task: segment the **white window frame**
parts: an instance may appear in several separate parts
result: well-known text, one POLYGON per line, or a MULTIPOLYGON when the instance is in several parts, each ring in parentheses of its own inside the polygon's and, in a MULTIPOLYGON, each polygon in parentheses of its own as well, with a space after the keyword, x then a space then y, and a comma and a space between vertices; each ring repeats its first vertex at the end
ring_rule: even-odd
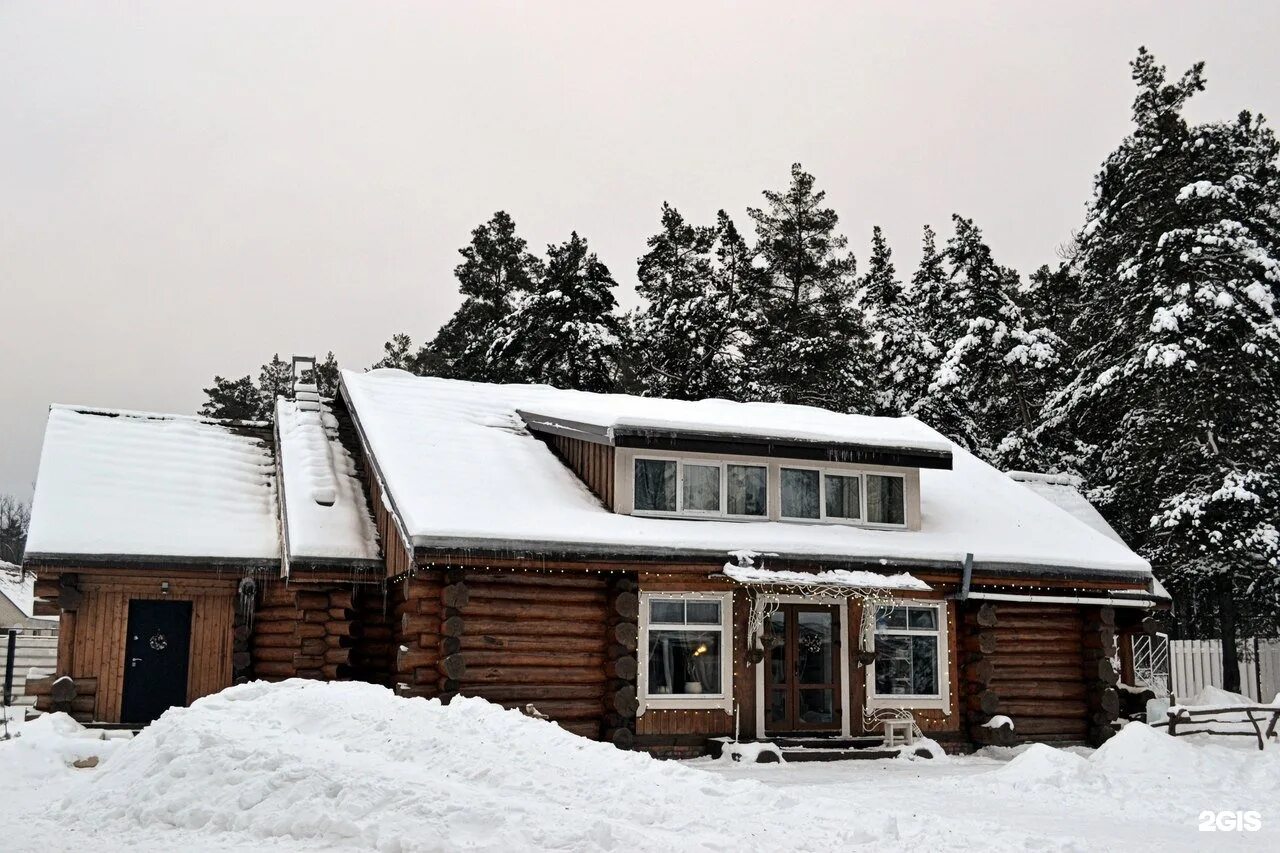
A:
POLYGON ((720 459, 706 459, 637 454, 632 459, 632 514, 639 516, 660 517, 711 518, 724 518, 734 520, 769 521, 769 466, 761 463, 720 459), (635 509, 635 462, 642 460, 674 463, 676 467, 676 508, 674 512, 661 510, 645 510, 635 509), (727 469, 728 465, 764 469, 766 480, 765 514, 759 515, 748 515, 732 514, 728 512, 728 488, 727 469), (685 469, 688 465, 719 468, 719 507, 716 511, 686 509, 684 503, 685 469))
MULTIPOLYGON (((731 715, 733 709, 733 660, 733 592, 672 592, 652 591, 640 593, 639 638, 637 653, 638 672, 637 679, 638 717, 650 709, 721 710, 731 715), (720 652, 721 694, 648 694, 648 683, 650 615, 650 601, 655 600, 705 601, 717 601, 721 603, 720 652)), ((653 629, 706 633, 716 628, 710 625, 685 625, 681 626, 658 623, 653 629)))
POLYGON ((895 708, 940 710, 949 714, 951 710, 950 695, 950 661, 948 607, 946 601, 933 599, 895 599, 886 604, 877 605, 870 602, 864 603, 864 607, 900 607, 931 608, 936 610, 936 631, 925 631, 918 629, 875 629, 874 635, 887 634, 905 636, 915 636, 936 635, 938 644, 937 653, 937 682, 939 693, 931 695, 905 694, 879 694, 876 690, 876 663, 874 659, 866 668, 866 705, 868 709, 895 708))
POLYGON ((908 501, 907 478, 903 474, 843 468, 827 468, 816 466, 783 464, 778 466, 779 519, 787 522, 834 524, 874 528, 899 530, 907 528, 907 505, 908 501), (794 517, 782 514, 781 489, 782 474, 784 470, 816 471, 819 475, 819 518, 794 517), (868 476, 892 477, 902 481, 903 506, 903 523, 871 522, 867 520, 867 480, 868 476), (830 516, 826 513, 826 476, 858 477, 860 517, 856 519, 830 516))

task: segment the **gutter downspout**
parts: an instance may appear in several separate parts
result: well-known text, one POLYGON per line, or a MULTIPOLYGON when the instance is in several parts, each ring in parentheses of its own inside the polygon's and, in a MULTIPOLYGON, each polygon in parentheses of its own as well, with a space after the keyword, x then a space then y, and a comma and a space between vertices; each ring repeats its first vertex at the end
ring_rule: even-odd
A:
POLYGON ((966 553, 963 563, 963 571, 961 588, 955 599, 963 601, 967 599, 969 595, 971 584, 973 568, 973 553, 966 553))

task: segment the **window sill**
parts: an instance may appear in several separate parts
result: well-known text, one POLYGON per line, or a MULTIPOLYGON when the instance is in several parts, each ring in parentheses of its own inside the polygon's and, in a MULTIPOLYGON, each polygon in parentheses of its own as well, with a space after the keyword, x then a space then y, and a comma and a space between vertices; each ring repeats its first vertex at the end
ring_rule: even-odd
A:
POLYGON ((866 706, 868 710, 890 709, 894 708, 924 710, 938 710, 950 714, 950 703, 948 699, 938 696, 880 695, 873 695, 867 697, 866 706))
POLYGON ((675 695, 661 694, 656 696, 640 697, 637 716, 641 716, 649 710, 721 710, 728 714, 732 714, 733 700, 731 696, 699 696, 695 694, 675 695))

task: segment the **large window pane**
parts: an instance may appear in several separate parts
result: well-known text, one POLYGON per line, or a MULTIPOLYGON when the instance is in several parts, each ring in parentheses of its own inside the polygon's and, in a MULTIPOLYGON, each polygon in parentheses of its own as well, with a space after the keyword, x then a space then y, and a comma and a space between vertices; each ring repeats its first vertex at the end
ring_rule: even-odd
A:
POLYGON ((677 464, 673 461, 644 459, 636 459, 634 466, 634 508, 639 511, 668 512, 676 512, 676 496, 677 464))
POLYGON ((937 657, 937 638, 933 636, 916 636, 911 638, 912 644, 912 693, 916 695, 933 695, 938 692, 937 657))
POLYGON ((716 466, 685 464, 683 471, 683 507, 684 511, 720 512, 720 467, 716 466))
POLYGON ((759 466, 734 465, 730 464, 727 469, 728 492, 727 497, 728 503, 727 512, 733 515, 764 516, 767 512, 767 468, 759 466))
POLYGON ((825 475, 825 491, 826 515, 831 518, 842 519, 860 519, 860 507, 859 478, 855 476, 825 475))
POLYGON ((938 611, 932 607, 912 607, 907 609, 909 610, 909 627, 913 629, 930 630, 937 630, 937 615, 938 611))
POLYGON ((907 628, 907 609, 902 607, 894 608, 886 607, 882 607, 878 609, 877 620, 877 628, 907 628))
POLYGON ((912 637, 901 635, 878 635, 876 640, 875 682, 877 695, 910 695, 912 691, 911 665, 912 637))
POLYGON ((781 473, 781 516, 792 518, 819 519, 819 472, 808 470, 782 468, 781 473))
POLYGON ((721 694, 720 632, 657 630, 650 629, 649 635, 648 694, 721 694))
POLYGON ((904 481, 902 477, 874 475, 868 474, 867 479, 867 520, 872 523, 905 524, 905 511, 903 485, 904 481))

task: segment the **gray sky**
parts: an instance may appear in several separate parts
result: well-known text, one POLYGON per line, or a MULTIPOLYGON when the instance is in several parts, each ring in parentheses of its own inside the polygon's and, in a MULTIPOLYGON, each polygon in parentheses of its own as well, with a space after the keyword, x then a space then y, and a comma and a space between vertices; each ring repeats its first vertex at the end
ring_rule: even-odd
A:
POLYGON ((935 3, 352 3, 4 2, 0 2, 0 490, 30 496, 49 401, 180 412, 194 411, 211 376, 252 372, 271 353, 334 351, 348 367, 368 366, 394 331, 427 338, 458 304, 451 271, 471 229, 497 209, 509 210, 533 248, 578 231, 590 241, 633 300, 634 265, 666 199, 700 222, 724 206, 741 224, 762 189, 783 186, 793 160, 816 174, 861 260, 874 223, 883 225, 906 275, 915 263, 921 224, 945 227, 953 210, 977 218, 1000 261, 1029 273, 1080 225, 1096 167, 1127 131, 1132 90, 1126 63, 1144 43, 1175 73, 1204 58, 1210 89, 1193 103, 1193 118, 1229 117, 1242 107, 1280 114, 1280 4, 1207 2, 935 3))

